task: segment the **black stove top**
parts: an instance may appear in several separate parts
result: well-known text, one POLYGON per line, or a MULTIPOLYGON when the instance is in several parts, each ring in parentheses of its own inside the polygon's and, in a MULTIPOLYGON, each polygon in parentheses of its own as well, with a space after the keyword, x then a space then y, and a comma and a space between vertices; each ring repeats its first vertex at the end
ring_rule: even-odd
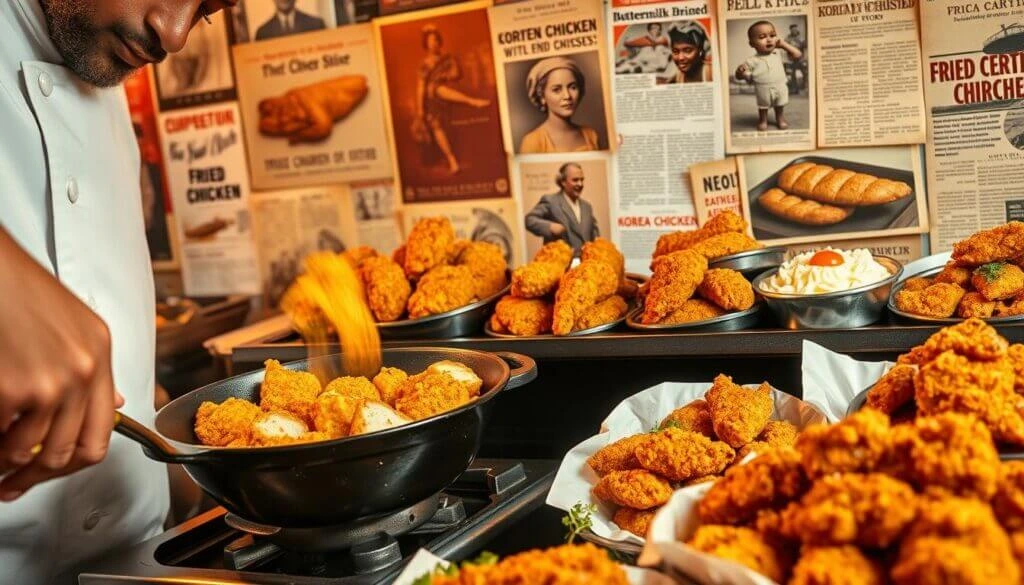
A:
POLYGON ((541 506, 552 483, 557 461, 477 459, 453 484, 436 497, 357 529, 287 530, 253 524, 217 508, 134 547, 111 554, 87 569, 79 578, 80 585, 119 584, 225 584, 361 585, 392 582, 415 551, 423 547, 442 557, 455 561, 465 559, 479 551, 486 543, 541 506), (344 550, 332 546, 333 541, 343 543, 344 550))

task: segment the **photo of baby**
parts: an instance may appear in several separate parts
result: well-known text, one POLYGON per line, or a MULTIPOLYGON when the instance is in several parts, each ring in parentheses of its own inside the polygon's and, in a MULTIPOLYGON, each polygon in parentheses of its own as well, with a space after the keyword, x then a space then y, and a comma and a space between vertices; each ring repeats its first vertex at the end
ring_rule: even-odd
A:
POLYGON ((756 131, 808 130, 810 122, 808 96, 807 26, 806 17, 802 15, 789 15, 762 19, 736 19, 727 22, 728 69, 732 74, 729 79, 729 97, 731 129, 733 133, 756 131))
POLYGON ((616 27, 615 72, 619 75, 654 74, 658 84, 668 84, 711 81, 713 77, 712 41, 708 30, 709 22, 685 20, 685 21, 654 22, 635 24, 624 27, 616 27))

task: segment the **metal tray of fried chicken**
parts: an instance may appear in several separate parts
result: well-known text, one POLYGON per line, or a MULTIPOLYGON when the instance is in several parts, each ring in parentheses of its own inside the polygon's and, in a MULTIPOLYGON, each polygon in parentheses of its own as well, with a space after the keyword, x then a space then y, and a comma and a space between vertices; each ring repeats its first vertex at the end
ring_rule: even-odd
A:
POLYGON ((509 291, 510 285, 506 284, 500 291, 488 297, 446 312, 415 319, 407 319, 389 322, 378 322, 377 327, 382 340, 422 339, 446 339, 476 335, 482 330, 490 315, 496 302, 509 291))
MULTIPOLYGON (((941 325, 950 325, 962 322, 965 318, 956 316, 948 317, 933 317, 911 313, 898 308, 895 301, 897 293, 901 291, 909 278, 914 278, 918 277, 927 278, 933 277, 943 270, 943 266, 933 268, 923 271, 899 282, 893 286, 888 301, 888 310, 895 315, 904 320, 941 325)), ((986 322, 994 324, 1019 322, 1024 320, 1024 314, 982 318, 986 322)))
POLYGON ((660 323, 646 324, 641 321, 644 309, 642 304, 626 315, 626 324, 630 329, 658 332, 723 332, 743 330, 754 326, 759 323, 764 305, 763 301, 758 300, 751 308, 743 311, 733 311, 707 319, 678 323, 664 324, 660 323))

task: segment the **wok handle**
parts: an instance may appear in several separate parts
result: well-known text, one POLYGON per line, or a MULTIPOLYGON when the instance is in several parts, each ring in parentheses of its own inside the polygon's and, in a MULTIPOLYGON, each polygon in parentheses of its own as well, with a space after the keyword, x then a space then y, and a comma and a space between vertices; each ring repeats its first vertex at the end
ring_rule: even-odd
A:
POLYGON ((494 353, 510 365, 511 370, 510 377, 505 389, 511 389, 523 386, 535 380, 538 374, 535 360, 528 356, 513 352, 499 351, 494 353))
POLYGON ((119 411, 115 411, 115 422, 114 431, 140 444, 148 457, 161 462, 179 464, 192 462, 197 458, 195 454, 186 454, 179 451, 158 434, 141 423, 119 411))

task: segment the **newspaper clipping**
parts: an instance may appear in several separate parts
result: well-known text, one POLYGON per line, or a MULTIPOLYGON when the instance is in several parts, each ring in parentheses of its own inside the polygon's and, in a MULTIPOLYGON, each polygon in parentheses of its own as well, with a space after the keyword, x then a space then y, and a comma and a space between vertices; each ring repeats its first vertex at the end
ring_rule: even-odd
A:
POLYGON ((501 197, 510 197, 508 160, 503 147, 501 125, 486 2, 470 2, 456 6, 376 19, 381 58, 386 72, 389 118, 403 199, 406 203, 501 197))
POLYGON ((420 204, 404 206, 401 213, 404 233, 408 234, 417 221, 424 218, 444 216, 449 218, 453 225, 457 237, 477 241, 483 241, 493 243, 502 249, 510 266, 517 266, 523 263, 521 248, 519 221, 517 217, 515 201, 511 198, 458 202, 443 204, 420 204))
POLYGON ((698 224, 703 226, 712 216, 727 210, 742 216, 742 204, 740 199, 739 182, 735 157, 729 157, 725 159, 690 165, 689 174, 698 224))
POLYGON ((615 160, 612 210, 614 239, 621 246, 631 270, 645 272, 658 237, 667 231, 696 229, 697 222, 687 169, 695 162, 722 159, 724 154, 720 75, 714 64, 719 59, 712 3, 703 0, 638 2, 634 0, 614 0, 611 7, 610 30, 613 48, 614 93, 617 128, 621 141, 615 160))
MULTIPOLYGON (((872 254, 891 257, 904 265, 923 256, 923 235, 905 235, 875 238, 844 240, 833 245, 833 247, 848 250, 867 248, 872 254)), ((822 247, 822 243, 810 243, 808 244, 798 244, 787 246, 786 257, 791 258, 799 253, 818 250, 822 247)))
POLYGON ((271 189, 385 178, 392 173, 372 28, 369 23, 235 46, 234 52, 240 102, 245 124, 253 189, 271 189))
POLYGON ((159 120, 162 143, 182 251, 181 265, 185 294, 192 296, 212 296, 232 294, 258 294, 261 289, 249 211, 249 183, 238 107, 235 102, 161 114, 159 120))
POLYGON ((931 242, 933 252, 947 251, 957 241, 978 230, 1012 220, 1024 220, 1024 114, 1021 104, 1024 94, 1024 8, 1019 2, 968 0, 924 2, 921 6, 929 139, 927 147, 928 194, 933 222, 931 242))
POLYGON ((719 58, 721 78, 728 83, 728 94, 725 99, 726 150, 730 153, 740 153, 814 149, 816 145, 815 71, 818 66, 814 44, 814 23, 810 0, 720 0, 718 4, 719 28, 725 35, 720 45, 724 54, 719 58))
POLYGON ((351 216, 355 221, 354 229, 358 245, 369 246, 382 253, 389 254, 401 245, 404 239, 402 235, 395 206, 395 196, 392 182, 376 182, 374 183, 357 183, 350 186, 348 209, 352 210, 351 216))
POLYGON ((155 65, 155 78, 159 100, 159 110, 164 111, 235 100, 236 95, 228 39, 228 24, 223 11, 210 16, 211 22, 198 22, 189 34, 188 41, 181 50, 167 54, 166 58, 155 65))
POLYGON ((815 27, 819 61, 817 69, 818 92, 821 98, 818 104, 818 147, 833 147, 923 143, 925 139, 925 124, 918 23, 917 0, 814 0, 815 27))
POLYGON ((492 40, 502 106, 505 151, 524 154, 577 152, 608 149, 614 132, 609 97, 606 49, 601 0, 534 0, 489 8, 492 40))

